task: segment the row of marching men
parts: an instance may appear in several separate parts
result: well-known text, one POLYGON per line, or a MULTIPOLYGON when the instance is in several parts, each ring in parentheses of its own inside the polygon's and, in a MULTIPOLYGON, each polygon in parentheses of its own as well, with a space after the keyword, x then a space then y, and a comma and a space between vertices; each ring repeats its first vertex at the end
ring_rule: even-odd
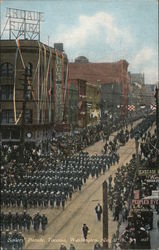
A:
POLYGON ((46 166, 46 170, 38 170, 38 169, 31 174, 26 174, 16 183, 6 183, 4 180, 4 175, 1 184, 1 205, 9 207, 9 206, 18 207, 18 208, 22 206, 25 210, 30 207, 36 207, 40 206, 45 208, 49 206, 52 207, 56 206, 57 207, 62 206, 64 209, 67 198, 71 199, 73 192, 77 191, 81 191, 82 187, 90 176, 93 178, 98 178, 99 175, 104 174, 106 170, 110 168, 111 165, 119 161, 119 156, 116 152, 112 152, 112 154, 99 156, 94 156, 90 157, 87 153, 81 153, 77 155, 71 157, 67 157, 63 162, 50 163, 46 166))
POLYGON ((15 212, 17 213, 13 213, 10 211, 7 213, 3 213, 5 212, 1 211, 0 216, 0 230, 2 231, 13 230, 17 230, 22 231, 22 230, 30 232, 31 228, 32 229, 36 232, 38 232, 40 229, 41 227, 41 231, 44 233, 45 230, 48 223, 48 220, 45 214, 40 215, 38 211, 34 216, 32 216, 24 210, 25 211, 21 213, 15 212))

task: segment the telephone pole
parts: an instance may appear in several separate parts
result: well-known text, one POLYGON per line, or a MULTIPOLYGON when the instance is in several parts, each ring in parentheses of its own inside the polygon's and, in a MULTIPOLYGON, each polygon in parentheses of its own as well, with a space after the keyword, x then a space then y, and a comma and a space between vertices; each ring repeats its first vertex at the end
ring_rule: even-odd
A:
POLYGON ((139 138, 137 135, 135 138, 135 142, 136 156, 136 164, 137 170, 139 167, 139 140, 138 142, 139 138))
POLYGON ((107 183, 105 180, 103 183, 103 249, 105 249, 103 250, 108 249, 108 200, 107 195, 108 197, 107 192, 107 183))

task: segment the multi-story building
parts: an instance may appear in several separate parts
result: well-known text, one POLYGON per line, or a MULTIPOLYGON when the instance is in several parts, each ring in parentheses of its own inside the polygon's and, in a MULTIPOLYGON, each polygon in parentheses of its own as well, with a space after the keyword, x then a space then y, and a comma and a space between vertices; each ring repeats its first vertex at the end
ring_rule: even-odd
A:
POLYGON ((67 110, 68 119, 66 120, 74 127, 78 127, 83 128, 87 126, 88 125, 92 125, 97 123, 99 119, 99 106, 100 90, 99 86, 91 84, 81 79, 69 79, 69 89, 68 93, 67 110))
POLYGON ((154 84, 145 84, 143 88, 143 105, 144 105, 148 107, 149 107, 154 104, 155 104, 155 91, 156 85, 154 84))
POLYGON ((143 74, 141 73, 132 73, 128 74, 130 75, 130 84, 135 84, 135 83, 140 85, 144 85, 145 84, 145 80, 144 73, 143 74))
POLYGON ((117 110, 118 107, 122 105, 122 86, 116 82, 115 83, 111 83, 103 84, 101 86, 101 103, 100 101, 101 107, 104 107, 104 112, 106 112, 110 110, 114 110, 113 111, 117 110))
POLYGON ((121 60, 117 62, 109 63, 93 63, 89 62, 87 58, 79 57, 72 63, 69 63, 69 70, 70 78, 75 79, 81 79, 85 80, 85 81, 95 85, 101 85, 101 111, 102 115, 108 108, 112 108, 113 104, 114 102, 116 106, 119 105, 122 107, 121 114, 126 115, 128 102, 129 81, 128 70, 128 62, 125 60, 121 60))
POLYGON ((130 81, 129 96, 129 104, 132 104, 136 106, 136 110, 139 106, 144 105, 144 97, 145 93, 143 92, 145 92, 144 88, 145 90, 145 85, 144 74, 140 73, 133 73, 129 72, 130 81))
POLYGON ((71 125, 72 129, 78 126, 78 98, 79 100, 78 86, 77 81, 71 80, 69 83, 69 88, 67 94, 66 111, 66 118, 67 122, 71 125))
POLYGON ((67 74, 67 57, 64 53, 47 46, 40 42, 33 40, 7 40, 1 40, 0 43, 1 52, 0 61, 0 96, 1 118, 0 122, 1 124, 1 131, 2 143, 18 143, 23 142, 38 145, 42 142, 46 142, 52 135, 53 128, 55 124, 60 122, 63 120, 64 98, 67 74))
POLYGON ((86 105, 87 109, 86 116, 86 124, 88 125, 92 125, 97 124, 97 123, 100 119, 100 112, 99 108, 100 96, 100 85, 95 85, 87 82, 86 85, 86 105))
POLYGON ((78 127, 82 128, 86 126, 86 111, 87 113, 86 104, 86 81, 81 79, 71 79, 69 76, 69 82, 68 101, 67 110, 68 118, 68 122, 74 127, 78 127))

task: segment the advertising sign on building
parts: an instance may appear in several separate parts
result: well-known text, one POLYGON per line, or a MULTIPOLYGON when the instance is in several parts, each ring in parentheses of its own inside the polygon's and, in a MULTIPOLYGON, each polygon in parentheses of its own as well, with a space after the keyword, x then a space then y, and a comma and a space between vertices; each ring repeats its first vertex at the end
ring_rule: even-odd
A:
POLYGON ((58 84, 62 83, 62 58, 61 57, 57 55, 56 58, 56 83, 58 84))
POLYGON ((138 172, 139 176, 151 176, 153 174, 159 174, 159 169, 139 169, 138 172))
POLYGON ((35 40, 40 40, 40 22, 44 21, 43 20, 43 13, 41 12, 24 10, 12 8, 7 8, 6 13, 7 21, 3 32, 8 31, 9 31, 9 39, 21 38, 35 40))
POLYGON ((149 199, 135 200, 136 199, 132 200, 132 205, 159 205, 159 199, 149 199))

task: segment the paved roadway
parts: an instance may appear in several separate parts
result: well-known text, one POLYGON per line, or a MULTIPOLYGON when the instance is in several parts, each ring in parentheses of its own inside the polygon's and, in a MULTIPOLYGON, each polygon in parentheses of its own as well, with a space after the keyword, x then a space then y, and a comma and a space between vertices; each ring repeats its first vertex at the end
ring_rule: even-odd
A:
MULTIPOLYGON (((49 223, 44 236, 40 235, 37 237, 33 237, 26 234, 26 245, 25 249, 59 249, 62 242, 69 248, 70 243, 73 243, 78 250, 87 249, 92 249, 96 241, 102 242, 102 222, 98 222, 96 216, 94 209, 98 201, 102 204, 102 184, 104 180, 108 180, 109 175, 114 175, 118 167, 129 162, 133 153, 135 152, 135 146, 134 139, 129 141, 126 145, 119 148, 120 160, 119 164, 111 167, 109 171, 107 171, 105 175, 101 175, 98 179, 89 178, 86 185, 82 189, 81 193, 77 192, 73 194, 73 198, 72 201, 67 202, 66 207, 64 211, 62 211, 62 208, 58 209, 49 209, 40 211, 40 213, 45 212, 47 214, 49 223), (87 243, 84 242, 82 235, 82 228, 83 223, 87 224, 90 230, 87 243)), ((100 154, 104 144, 102 140, 89 147, 85 150, 91 154, 100 154)), ((113 220, 111 212, 109 210, 109 243, 111 243, 111 238, 113 234, 116 230, 117 222, 113 220)))
MULTIPOLYGON (((59 249, 61 242, 68 246, 71 242, 75 245, 77 249, 93 249, 94 243, 97 241, 102 241, 102 223, 97 221, 94 209, 97 202, 102 203, 102 184, 104 180, 107 180, 110 174, 114 175, 118 166, 119 167, 122 164, 130 161, 131 157, 135 150, 134 140, 130 140, 127 145, 119 149, 120 159, 119 165, 112 166, 110 170, 105 173, 105 175, 101 175, 98 179, 89 179, 86 185, 83 189, 81 193, 78 192, 74 194, 71 202, 68 202, 64 211, 60 208, 61 209, 52 209, 46 210, 49 222, 47 229, 44 236, 36 238, 25 236, 29 238, 26 240, 26 245, 25 249, 59 249), (90 233, 87 240, 91 242, 84 243, 82 236, 82 230, 81 230, 83 223, 87 224, 90 230, 90 233)), ((109 242, 111 242, 111 237, 116 229, 117 223, 113 221, 111 213, 109 215, 109 242)))
MULTIPOLYGON (((37 237, 32 230, 30 233, 24 233, 25 239, 26 240, 25 249, 50 249, 59 250, 61 243, 67 246, 67 250, 72 242, 78 250, 88 250, 92 250, 96 241, 102 242, 102 222, 98 222, 96 216, 94 209, 98 201, 102 204, 102 185, 103 181, 108 180, 109 175, 115 175, 116 169, 122 165, 128 163, 130 160, 132 155, 135 151, 135 144, 134 139, 128 142, 125 146, 120 147, 118 151, 120 155, 120 161, 118 165, 111 166, 110 170, 105 173, 105 175, 102 175, 97 179, 88 178, 86 185, 83 186, 81 192, 75 192, 71 201, 67 201, 67 203, 64 212, 62 208, 46 209, 39 209, 40 214, 44 213, 47 215, 49 223, 46 230, 43 236, 40 232, 37 237), (82 231, 82 227, 83 223, 87 224, 90 230, 90 234, 88 236, 88 241, 85 243, 83 239, 82 231)), ((101 154, 102 149, 104 144, 102 140, 89 147, 85 150, 91 154, 101 154)), ((111 241, 112 235, 116 232, 117 222, 114 222, 112 216, 111 212, 109 210, 109 244, 111 241)), ((28 209, 28 212, 33 215, 37 210, 33 209, 28 209)), ((5 213, 6 212, 11 209, 5 209, 5 213)), ((22 207, 19 211, 23 211, 22 207)), ((13 212, 16 209, 12 209, 13 212)), ((136 124, 140 121, 134 123, 136 124)))

